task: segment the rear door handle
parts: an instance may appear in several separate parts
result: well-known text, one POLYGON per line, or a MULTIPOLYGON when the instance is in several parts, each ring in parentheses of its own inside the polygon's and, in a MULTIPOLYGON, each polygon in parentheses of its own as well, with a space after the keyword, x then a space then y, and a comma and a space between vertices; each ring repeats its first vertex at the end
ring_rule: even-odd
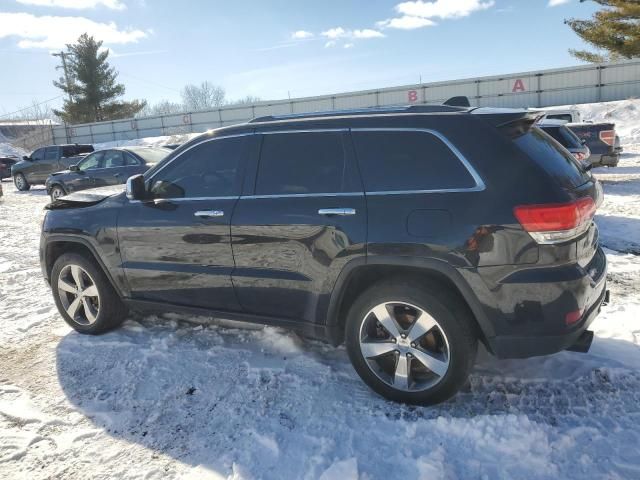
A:
POLYGON ((330 216, 343 216, 354 215, 356 214, 356 210, 352 208, 328 208, 324 209, 319 209, 318 212, 319 215, 330 216))
POLYGON ((120 177, 121 175, 121 173, 116 173, 112 176, 116 177, 120 177))
POLYGON ((209 218, 220 217, 224 216, 224 212, 220 210, 205 210, 201 211, 195 211, 194 216, 202 218, 209 218))

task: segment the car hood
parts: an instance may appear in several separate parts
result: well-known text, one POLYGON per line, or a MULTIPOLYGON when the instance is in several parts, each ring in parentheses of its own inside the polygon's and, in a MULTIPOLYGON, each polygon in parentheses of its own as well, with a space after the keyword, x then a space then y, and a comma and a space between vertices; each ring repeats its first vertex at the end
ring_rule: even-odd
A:
POLYGON ((102 187, 99 188, 84 190, 61 197, 50 203, 44 209, 51 210, 73 208, 79 208, 91 206, 101 202, 110 197, 124 192, 124 185, 118 185, 114 186, 102 187))
POLYGON ((71 171, 67 169, 67 170, 60 171, 52 173, 50 176, 54 176, 67 175, 73 172, 71 172, 71 171))

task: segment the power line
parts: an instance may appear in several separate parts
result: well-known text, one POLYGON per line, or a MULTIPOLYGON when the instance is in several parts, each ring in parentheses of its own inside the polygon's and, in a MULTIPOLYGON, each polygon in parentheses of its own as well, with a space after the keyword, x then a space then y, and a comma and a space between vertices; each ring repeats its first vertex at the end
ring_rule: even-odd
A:
POLYGON ((36 103, 28 107, 23 108, 19 110, 1 115, 0 114, 0 118, 4 118, 26 110, 28 110, 38 106, 58 99, 63 97, 65 95, 59 95, 57 96, 52 98, 38 103, 36 103))

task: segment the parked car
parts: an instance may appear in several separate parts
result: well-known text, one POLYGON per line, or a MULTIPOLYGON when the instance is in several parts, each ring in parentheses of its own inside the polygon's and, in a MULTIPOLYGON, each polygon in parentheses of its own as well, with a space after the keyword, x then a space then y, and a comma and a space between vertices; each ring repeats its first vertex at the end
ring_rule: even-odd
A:
POLYGON ((574 133, 570 129, 565 126, 565 122, 554 120, 544 120, 538 123, 538 126, 557 141, 573 155, 575 159, 581 163, 581 165, 586 166, 591 165, 588 161, 590 154, 590 149, 585 145, 586 141, 582 140, 574 133))
POLYGON ((289 327, 337 345, 344 342, 356 371, 373 390, 390 399, 413 403, 435 403, 450 397, 467 381, 479 342, 500 359, 544 355, 567 349, 587 351, 593 335, 588 329, 606 298, 606 258, 598 243, 598 230, 592 218, 602 199, 602 187, 565 149, 534 125, 535 116, 525 110, 423 106, 258 118, 246 124, 218 129, 191 140, 146 173, 129 178, 125 192, 102 194, 94 190, 68 195, 48 205, 41 236, 41 265, 62 318, 80 333, 97 334, 118 326, 126 318, 127 308, 169 310, 289 327))
POLYGON ((544 121, 557 121, 561 123, 580 123, 583 121, 582 116, 579 110, 575 108, 563 109, 542 109, 538 108, 536 109, 529 109, 529 111, 541 114, 544 114, 544 121))
POLYGON ((589 161, 592 166, 602 166, 615 167, 618 163, 621 150, 620 143, 615 131, 615 124, 606 122, 608 123, 568 123, 564 125, 571 130, 589 147, 591 154, 589 161))
POLYGON ((72 192, 87 189, 111 185, 124 184, 127 178, 135 174, 143 173, 168 155, 169 150, 155 147, 122 147, 97 151, 85 157, 77 164, 70 166, 69 170, 53 173, 47 179, 45 184, 47 192, 53 200, 72 192))
POLYGON ((29 190, 32 185, 45 183, 47 178, 50 174, 68 167, 73 164, 78 163, 83 156, 94 151, 93 145, 75 144, 58 145, 43 147, 36 150, 29 156, 24 156, 23 160, 13 165, 11 171, 16 188, 21 191, 29 190))
POLYGON ((0 157, 0 180, 11 177, 11 167, 19 161, 17 157, 9 156, 0 157))

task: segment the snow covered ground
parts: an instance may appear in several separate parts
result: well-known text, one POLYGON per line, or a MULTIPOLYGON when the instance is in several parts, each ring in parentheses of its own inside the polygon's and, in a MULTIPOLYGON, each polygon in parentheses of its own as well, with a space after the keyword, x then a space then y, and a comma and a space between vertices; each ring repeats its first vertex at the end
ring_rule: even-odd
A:
MULTIPOLYGON (((464 478, 541 479, 578 478, 599 479, 640 478, 640 197, 640 142, 627 144, 619 168, 596 170, 607 194, 597 217, 610 265, 609 284, 613 298, 593 325, 596 336, 589 354, 568 352, 525 360, 498 361, 481 351, 468 388, 451 401, 435 407, 409 407, 385 401, 370 391, 355 375, 343 347, 336 349, 275 328, 243 328, 225 321, 197 325, 200 319, 174 315, 150 316, 131 315, 122 329, 95 338, 77 334, 63 324, 41 275, 38 259, 39 229, 47 197, 42 187, 18 193, 8 181, 3 183, 5 195, 0 201, 0 454, 0 478, 23 479, 55 478, 332 479, 437 479, 464 478)), ((597 105, 584 108, 596 117, 613 110, 625 112, 640 105, 635 101, 622 105, 597 105)), ((640 124, 640 114, 618 121, 632 139, 640 124)))

